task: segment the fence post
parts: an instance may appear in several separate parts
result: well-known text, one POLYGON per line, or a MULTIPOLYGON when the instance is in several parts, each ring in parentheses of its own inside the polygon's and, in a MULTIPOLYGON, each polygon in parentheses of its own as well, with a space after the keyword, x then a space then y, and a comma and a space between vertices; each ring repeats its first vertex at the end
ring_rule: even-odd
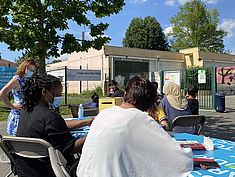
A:
POLYGON ((160 91, 161 91, 161 95, 163 95, 163 91, 164 79, 164 71, 160 71, 160 88, 161 86, 160 91))
MULTIPOLYGON (((80 87, 80 95, 82 92, 82 81, 80 79, 80 85, 79 83, 80 87)), ((80 69, 81 71, 82 67, 80 64, 80 69)))
POLYGON ((216 71, 216 67, 214 66, 212 66, 211 71, 211 88, 212 102, 212 110, 214 108, 215 94, 213 94, 217 92, 217 84, 216 71))
POLYGON ((67 105, 67 66, 65 66, 65 105, 67 105))
POLYGON ((186 96, 187 92, 187 89, 189 85, 188 83, 187 76, 187 68, 185 68, 181 70, 183 76, 181 77, 183 78, 181 82, 181 85, 183 83, 184 92, 184 96, 186 96))

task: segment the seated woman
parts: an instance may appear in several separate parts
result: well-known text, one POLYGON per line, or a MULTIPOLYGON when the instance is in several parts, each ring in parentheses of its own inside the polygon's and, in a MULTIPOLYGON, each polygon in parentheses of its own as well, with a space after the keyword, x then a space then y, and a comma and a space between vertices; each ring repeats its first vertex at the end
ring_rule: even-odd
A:
POLYGON ((105 109, 97 115, 93 122, 82 150, 82 154, 80 160, 77 170, 77 177, 134 177, 138 176, 145 177, 172 177, 187 176, 193 167, 193 163, 191 151, 189 148, 187 152, 183 149, 170 137, 168 133, 164 131, 158 123, 145 112, 154 104, 156 96, 156 91, 153 85, 148 81, 135 75, 129 82, 124 97, 124 102, 119 106, 115 106, 105 109))
POLYGON ((115 80, 111 80, 108 85, 109 92, 108 95, 110 97, 123 97, 124 93, 123 91, 118 88, 118 84, 115 80))
POLYGON ((94 93, 91 97, 89 101, 83 104, 83 107, 88 108, 97 108, 98 107, 99 97, 97 93, 95 91, 94 93))
POLYGON ((164 129, 165 130, 169 130, 169 127, 167 119, 163 109, 161 107, 160 108, 156 102, 155 102, 147 112, 148 112, 150 116, 154 118, 156 122, 157 121, 164 129))
MULTIPOLYGON (((192 114, 191 111, 188 106, 188 102, 181 94, 180 86, 172 82, 169 82, 163 86, 163 92, 165 95, 160 104, 160 106, 164 111, 166 115, 169 125, 171 125, 172 121, 178 116, 186 115, 190 115, 192 114)), ((190 133, 194 132, 193 128, 191 127, 175 127, 173 131, 176 132, 181 132, 190 133)))
MULTIPOLYGON (((50 75, 42 75, 40 76, 34 76, 29 78, 26 83, 24 87, 24 100, 25 100, 21 114, 16 136, 28 137, 35 138, 39 138, 43 139, 47 141, 54 147, 60 150, 67 160, 69 164, 72 164, 74 160, 73 155, 75 153, 80 153, 84 142, 86 137, 76 140, 73 139, 71 134, 69 128, 80 127, 80 126, 91 125, 92 119, 81 121, 69 121, 65 122, 63 118, 52 109, 58 97, 61 97, 62 89, 62 85, 58 83, 58 78, 50 75)), ((31 177, 37 177, 42 176, 47 177, 51 177, 55 176, 51 167, 49 159, 27 159, 20 157, 16 157, 16 168, 18 176, 31 177)))

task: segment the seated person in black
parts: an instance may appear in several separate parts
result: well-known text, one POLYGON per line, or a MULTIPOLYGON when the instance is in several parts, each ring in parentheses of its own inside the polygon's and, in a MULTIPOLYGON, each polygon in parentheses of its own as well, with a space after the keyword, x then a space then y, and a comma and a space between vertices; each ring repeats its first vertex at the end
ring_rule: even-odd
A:
POLYGON ((98 107, 99 97, 97 93, 95 91, 94 93, 91 97, 89 101, 83 104, 83 107, 88 108, 97 108, 98 107))
POLYGON ((115 80, 111 80, 108 85, 108 92, 109 90, 108 95, 110 97, 123 97, 124 96, 124 92, 118 88, 118 84, 115 80))
MULTIPOLYGON (((74 163, 73 153, 80 153, 86 137, 76 140, 74 140, 71 135, 69 128, 82 127, 80 126, 90 125, 93 119, 81 121, 73 120, 75 121, 66 121, 58 114, 52 109, 54 102, 57 98, 61 96, 62 90, 62 85, 56 84, 54 83, 58 82, 58 78, 50 75, 44 75, 40 76, 34 76, 29 78, 26 83, 24 87, 24 100, 25 100, 21 114, 16 136, 39 138, 43 139, 47 141, 54 147, 59 150, 65 157, 70 165, 74 163)), ((27 177, 54 177, 55 175, 51 167, 50 163, 49 158, 35 159, 28 159, 20 157, 16 157, 16 165, 17 175, 20 177, 22 176, 27 177)))
POLYGON ((197 99, 196 98, 198 94, 198 87, 194 85, 193 85, 189 87, 188 90, 188 94, 186 98, 188 101, 188 105, 192 113, 192 115, 199 115, 199 103, 197 99))

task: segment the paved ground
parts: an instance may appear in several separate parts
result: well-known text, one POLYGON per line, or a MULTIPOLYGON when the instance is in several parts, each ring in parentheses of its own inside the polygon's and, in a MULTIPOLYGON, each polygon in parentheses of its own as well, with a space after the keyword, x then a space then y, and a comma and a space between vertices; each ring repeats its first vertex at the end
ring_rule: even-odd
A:
MULTIPOLYGON (((200 110, 200 114, 204 115, 207 117, 206 122, 203 128, 203 134, 207 136, 217 138, 235 141, 235 102, 231 101, 229 107, 231 109, 227 109, 227 113, 220 113, 210 110, 200 110)), ((5 177, 6 175, 10 171, 10 167, 8 164, 4 164, 0 163, 0 177, 5 177)), ((6 122, 0 122, 0 134, 5 134, 5 132, 6 122)), ((2 152, 0 149, 0 154, 1 156, 2 152)))
MULTIPOLYGON (((2 150, 0 148, 0 177, 5 177, 10 171, 10 165, 5 163, 1 163, 1 160, 6 160, 2 158, 4 158, 2 150)), ((0 134, 3 135, 7 133, 5 133, 6 131, 6 122, 0 122, 0 134)), ((15 175, 11 175, 12 177, 15 175)))

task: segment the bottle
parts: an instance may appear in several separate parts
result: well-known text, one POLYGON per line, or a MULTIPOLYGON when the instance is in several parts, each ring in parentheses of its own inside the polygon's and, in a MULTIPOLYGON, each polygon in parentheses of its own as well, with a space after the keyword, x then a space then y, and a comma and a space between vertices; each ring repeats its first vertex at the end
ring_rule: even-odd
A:
POLYGON ((84 116, 84 109, 82 104, 80 104, 79 107, 79 113, 78 114, 80 119, 82 119, 84 116))

